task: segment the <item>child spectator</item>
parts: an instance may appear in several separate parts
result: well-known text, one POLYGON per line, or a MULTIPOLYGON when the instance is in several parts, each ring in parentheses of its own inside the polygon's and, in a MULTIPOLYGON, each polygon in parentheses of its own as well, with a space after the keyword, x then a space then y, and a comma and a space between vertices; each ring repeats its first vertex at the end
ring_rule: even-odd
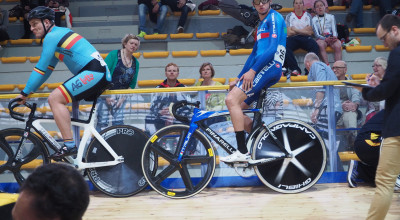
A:
POLYGON ((336 25, 336 21, 334 15, 325 12, 326 4, 321 0, 316 0, 314 4, 314 8, 316 12, 316 16, 314 16, 312 20, 314 32, 318 46, 319 46, 321 58, 323 62, 327 65, 329 65, 328 56, 327 57, 326 47, 330 46, 334 49, 334 57, 335 61, 342 60, 342 50, 341 52, 342 47, 340 39, 337 38, 338 34, 336 25))

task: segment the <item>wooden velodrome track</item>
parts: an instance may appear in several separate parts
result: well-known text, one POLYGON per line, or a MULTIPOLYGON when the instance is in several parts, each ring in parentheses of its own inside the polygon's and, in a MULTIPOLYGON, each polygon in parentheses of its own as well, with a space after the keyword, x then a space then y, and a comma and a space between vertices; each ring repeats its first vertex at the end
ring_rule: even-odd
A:
MULTIPOLYGON (((119 219, 233 219, 283 219, 288 220, 305 219, 310 220, 319 219, 328 220, 333 219, 350 220, 365 219, 375 189, 368 186, 360 186, 356 188, 349 188, 346 183, 332 183, 330 184, 317 184, 307 191, 297 194, 283 194, 275 192, 265 187, 207 188, 199 194, 187 199, 170 199, 162 196, 152 190, 148 190, 127 198, 113 198, 105 195, 100 192, 92 192, 89 207, 84 216, 84 220, 119 219)), ((394 193, 392 204, 388 214, 385 220, 400 220, 400 193, 394 193)))

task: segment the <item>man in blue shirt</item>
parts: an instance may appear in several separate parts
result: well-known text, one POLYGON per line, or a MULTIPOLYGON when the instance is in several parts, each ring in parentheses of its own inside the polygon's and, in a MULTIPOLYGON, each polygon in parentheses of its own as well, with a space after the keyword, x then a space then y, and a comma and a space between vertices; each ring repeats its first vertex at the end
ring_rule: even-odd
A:
POLYGON ((281 76, 283 63, 285 58, 286 48, 286 38, 287 34, 285 21, 281 14, 270 8, 273 0, 253 0, 253 5, 258 13, 260 20, 256 35, 256 42, 251 53, 246 62, 241 72, 238 76, 230 85, 231 89, 226 98, 226 104, 229 110, 238 145, 238 149, 232 154, 225 157, 221 157, 220 160, 226 163, 243 162, 248 162, 251 160, 245 142, 245 131, 250 132, 252 123, 251 119, 243 114, 242 109, 247 109, 252 102, 258 99, 261 90, 265 87, 269 87, 278 82, 281 76))
POLYGON ((49 78, 58 62, 62 60, 74 76, 61 85, 49 95, 48 101, 54 116, 54 118, 64 140, 64 144, 59 151, 52 155, 52 159, 60 159, 65 156, 72 155, 77 153, 77 149, 72 135, 70 113, 65 105, 73 101, 86 100, 94 100, 107 86, 111 80, 111 75, 105 62, 98 52, 86 39, 67 28, 54 26, 54 21, 55 15, 53 10, 44 6, 40 6, 33 9, 29 14, 28 18, 31 29, 37 38, 41 38, 43 42, 43 48, 40 59, 31 74, 25 88, 17 98, 21 99, 23 104, 30 93, 34 92, 49 78))

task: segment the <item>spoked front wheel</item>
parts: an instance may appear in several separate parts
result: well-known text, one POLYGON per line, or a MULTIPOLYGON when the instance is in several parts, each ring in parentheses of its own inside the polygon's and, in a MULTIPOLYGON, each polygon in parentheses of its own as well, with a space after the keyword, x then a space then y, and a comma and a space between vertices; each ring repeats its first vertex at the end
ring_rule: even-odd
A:
MULTIPOLYGON (((143 131, 138 128, 126 125, 115 125, 101 131, 100 134, 115 152, 119 156, 123 156, 125 162, 112 166, 98 167, 86 169, 90 180, 99 190, 108 195, 115 197, 127 197, 135 194, 144 189, 147 185, 146 181, 143 175, 140 161, 143 148, 148 138, 148 137, 143 131)), ((113 161, 114 159, 107 149, 96 139, 94 138, 89 145, 86 154, 86 162, 102 162, 113 161)))
POLYGON ((142 156, 142 164, 143 172, 150 186, 156 191, 165 197, 174 198, 187 198, 195 195, 203 190, 208 184, 212 178, 215 170, 215 156, 213 148, 206 136, 197 130, 193 133, 191 138, 187 143, 186 148, 182 156, 182 161, 177 160, 180 154, 185 140, 184 140, 189 131, 189 126, 185 125, 171 125, 160 130, 153 135, 146 144, 142 156))
POLYGON ((50 163, 49 157, 49 153, 44 143, 37 135, 30 132, 27 138, 23 138, 24 130, 19 128, 12 128, 8 129, 0 130, 0 173, 4 174, 6 179, 10 179, 6 174, 13 175, 16 181, 21 185, 25 180, 33 171, 37 167, 41 165, 50 163), (14 156, 16 155, 14 160, 14 156))
POLYGON ((270 162, 255 166, 255 171, 260 180, 267 186, 276 191, 284 193, 296 193, 304 191, 308 189, 316 183, 324 172, 326 164, 326 150, 324 142, 316 130, 307 124, 301 121, 289 119, 290 120, 280 120, 272 123, 268 126, 273 133, 289 153, 290 157, 284 157, 284 154, 274 142, 267 129, 263 129, 256 139, 252 149, 252 158, 257 160, 266 158, 271 160, 270 162))

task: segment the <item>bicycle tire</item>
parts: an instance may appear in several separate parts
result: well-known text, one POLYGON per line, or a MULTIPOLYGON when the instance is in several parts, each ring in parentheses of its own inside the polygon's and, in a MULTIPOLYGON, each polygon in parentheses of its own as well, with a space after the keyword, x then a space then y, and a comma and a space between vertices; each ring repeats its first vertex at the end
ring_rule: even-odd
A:
POLYGON ((189 131, 189 126, 185 125, 170 125, 158 131, 150 137, 145 146, 142 157, 142 167, 144 175, 148 183, 155 191, 164 196, 170 198, 187 198, 195 195, 202 191, 208 184, 212 178, 215 171, 215 165, 216 163, 214 150, 208 138, 202 133, 197 130, 193 133, 191 139, 189 140, 181 162, 177 161, 186 135, 189 131))
MULTIPOLYGON (((275 121, 268 126, 278 139, 285 147, 292 156, 291 158, 278 159, 264 164, 259 165, 254 167, 256 174, 263 183, 270 188, 278 192, 285 193, 298 193, 306 190, 313 186, 319 179, 325 170, 326 162, 326 148, 323 140, 316 130, 309 125, 301 121, 289 119, 275 121)), ((284 154, 275 143, 268 132, 265 128, 257 137, 252 148, 252 159, 273 158, 279 156, 284 156, 284 154)))
MULTIPOLYGON (((146 188, 147 184, 143 175, 141 165, 141 153, 148 137, 141 129, 127 125, 115 125, 101 131, 100 134, 116 153, 119 156, 123 156, 125 162, 112 166, 91 168, 87 169, 87 172, 89 179, 97 189, 106 194, 113 197, 127 197, 138 193, 146 188)), ((85 161, 89 163, 94 162, 110 161, 114 159, 96 138, 94 138, 90 143, 86 152, 85 161)))
POLYGON ((2 161, 6 161, 0 168, 0 173, 6 172, 7 170, 11 172, 19 185, 21 185, 25 180, 33 171, 37 167, 41 165, 50 163, 49 154, 48 150, 43 140, 36 135, 34 133, 30 132, 23 145, 21 146, 19 156, 17 156, 17 160, 11 161, 15 154, 22 138, 25 132, 23 129, 17 128, 8 128, 0 131, 0 146, 5 154, 1 153, 2 161))

